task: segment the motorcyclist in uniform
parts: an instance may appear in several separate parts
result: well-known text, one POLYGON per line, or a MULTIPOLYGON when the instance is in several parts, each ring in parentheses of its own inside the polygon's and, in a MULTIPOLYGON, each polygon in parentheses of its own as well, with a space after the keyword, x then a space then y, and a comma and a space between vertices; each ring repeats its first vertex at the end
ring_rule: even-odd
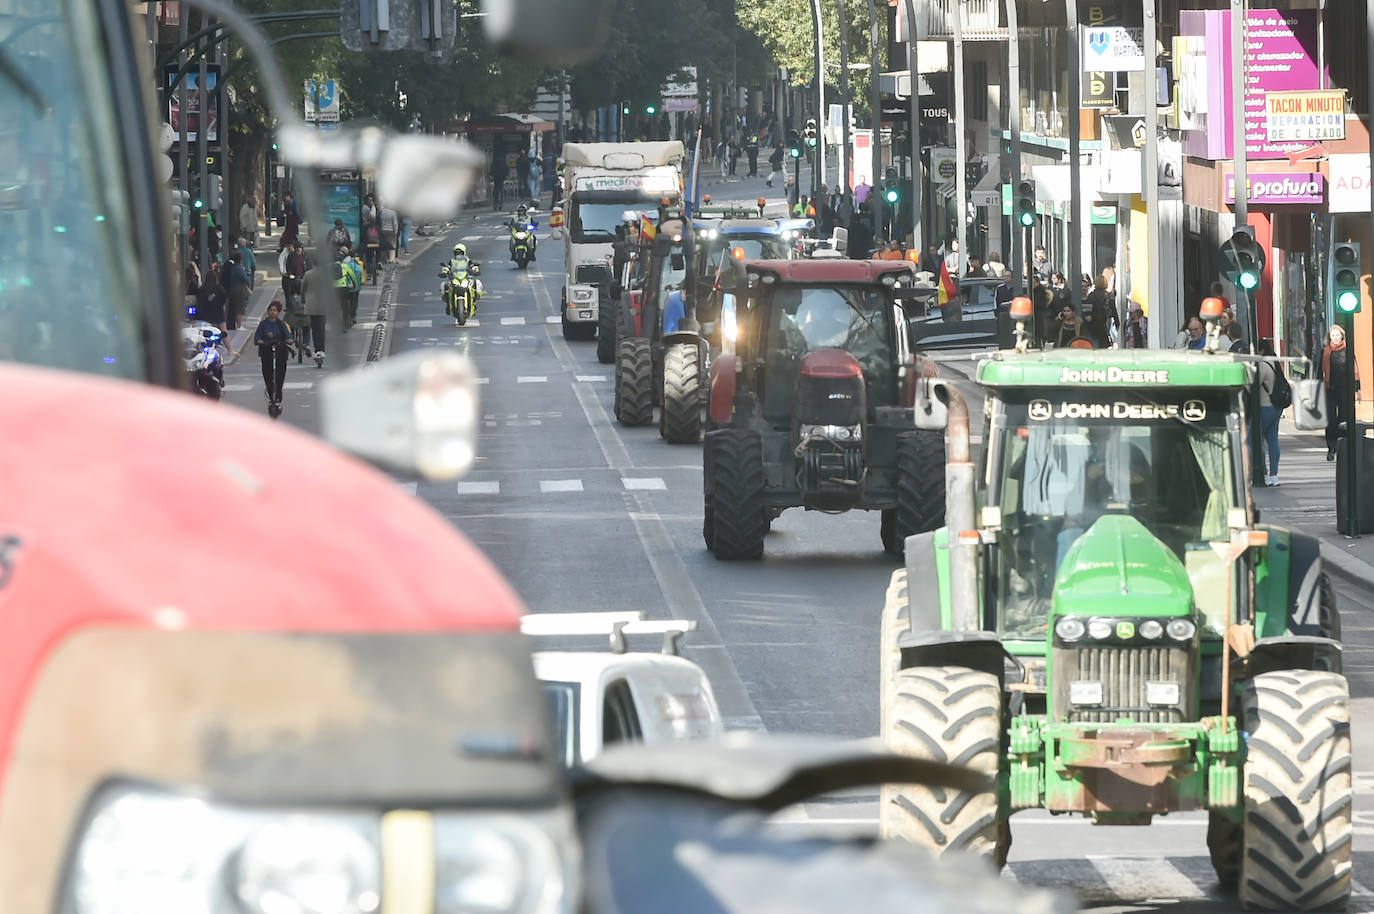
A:
POLYGON ((480 263, 469 257, 467 246, 461 242, 454 245, 452 256, 441 275, 445 280, 443 287, 443 298, 447 307, 452 308, 450 280, 452 276, 466 272, 473 287, 473 298, 471 303, 472 313, 476 315, 477 305, 484 293, 484 286, 478 275, 474 275, 473 267, 480 269, 480 263))
POLYGON ((526 204, 521 204, 517 209, 515 217, 507 223, 510 233, 510 251, 513 260, 516 246, 516 232, 523 231, 527 233, 526 240, 529 246, 530 261, 537 260, 537 238, 531 224, 526 204))

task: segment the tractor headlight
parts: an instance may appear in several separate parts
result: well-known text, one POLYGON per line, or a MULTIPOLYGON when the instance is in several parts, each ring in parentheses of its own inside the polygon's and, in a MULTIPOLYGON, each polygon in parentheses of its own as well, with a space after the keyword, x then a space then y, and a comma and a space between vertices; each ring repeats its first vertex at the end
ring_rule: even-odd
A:
POLYGON ((1090 638, 1094 640, 1104 640, 1111 637, 1113 630, 1112 624, 1109 620, 1095 619, 1090 621, 1087 627, 1087 632, 1090 638))
POLYGON ((1158 640, 1164 633, 1164 627, 1158 620, 1147 620, 1139 624, 1138 630, 1139 634, 1144 638, 1151 640, 1158 640))
POLYGON ((1086 632, 1086 627, 1082 620, 1071 617, 1063 617, 1055 623, 1055 633, 1057 637, 1066 642, 1072 642, 1080 640, 1086 632))
POLYGON ((1182 618, 1177 618, 1168 622, 1166 629, 1170 638, 1180 641, 1187 641, 1192 639, 1196 633, 1196 626, 1194 622, 1188 619, 1182 618))
POLYGON ((565 914, 576 905, 578 860, 562 848, 575 845, 569 816, 551 811, 516 814, 402 810, 393 812, 290 809, 219 804, 141 785, 120 784, 98 797, 79 837, 67 877, 67 910, 77 914, 183 914, 234 910, 246 914, 375 914, 402 904, 391 897, 412 899, 404 905, 440 914, 565 914))

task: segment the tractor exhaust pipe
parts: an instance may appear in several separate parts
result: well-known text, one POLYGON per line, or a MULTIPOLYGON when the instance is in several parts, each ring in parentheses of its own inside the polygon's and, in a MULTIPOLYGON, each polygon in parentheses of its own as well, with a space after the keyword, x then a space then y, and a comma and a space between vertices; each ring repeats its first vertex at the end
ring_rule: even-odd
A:
POLYGON ((914 409, 916 426, 923 429, 944 429, 946 436, 946 525, 949 537, 950 567, 951 621, 953 630, 966 632, 982 630, 977 585, 977 552, 979 541, 975 504, 975 469, 972 458, 968 408, 966 400, 952 384, 940 378, 922 378, 917 381, 916 400, 914 409))

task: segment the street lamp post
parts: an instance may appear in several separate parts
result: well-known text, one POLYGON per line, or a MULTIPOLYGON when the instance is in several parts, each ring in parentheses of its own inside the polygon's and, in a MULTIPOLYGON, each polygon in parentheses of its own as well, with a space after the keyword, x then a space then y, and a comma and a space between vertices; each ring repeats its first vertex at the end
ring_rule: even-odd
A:
MULTIPOLYGON (((878 13, 874 0, 868 0, 870 23, 870 88, 872 112, 872 138, 871 142, 872 164, 872 176, 871 187, 878 187, 882 163, 882 155, 880 141, 881 109, 881 89, 879 77, 879 40, 878 13)), ((899 207, 894 202, 890 216, 893 228, 892 237, 899 237, 897 228, 899 207)), ((848 155, 848 140, 843 154, 848 155)), ((882 195, 875 195, 870 189, 870 198, 882 195)), ((878 212, 875 208, 875 226, 878 212)), ((846 111, 846 126, 848 120, 846 111)))
MULTIPOLYGON (((1069 63, 1068 75, 1070 195, 1069 238, 1069 273, 1067 287, 1069 301, 1077 303, 1081 296, 1081 259, 1083 234, 1082 219, 1081 143, 1080 139, 1081 73, 1078 13, 1078 0, 1065 0, 1069 63)), ((1146 72, 1147 82, 1156 79, 1153 63, 1146 72)), ((1151 47, 1149 59, 1153 60, 1153 45, 1151 47)), ((1151 112, 1150 124, 1156 120, 1151 112)))
POLYGON ((921 119, 920 82, 918 59, 919 38, 914 0, 904 0, 907 23, 908 65, 910 80, 909 109, 909 132, 911 168, 911 204, 913 219, 913 249, 924 252, 923 235, 924 210, 922 197, 923 179, 920 152, 920 123, 921 119))
MULTIPOLYGON (((1147 307, 1152 318, 1162 317, 1159 229, 1160 214, 1158 185, 1157 66, 1156 45, 1157 39, 1156 0, 1143 0, 1143 50, 1145 55, 1144 104, 1144 120, 1146 129, 1145 160, 1142 178, 1146 209, 1147 274, 1145 283, 1147 307)), ((1161 322, 1157 324, 1149 344, 1156 348, 1163 348, 1169 345, 1168 337, 1169 327, 1161 322)), ((1139 277, 1133 277, 1133 285, 1139 282, 1139 277)))
MULTIPOLYGON (((811 0, 814 38, 815 68, 818 114, 818 119, 823 118, 825 109, 824 76, 823 27, 820 0, 811 0)), ((812 196, 818 195, 820 185, 824 183, 826 167, 824 129, 819 129, 817 140, 817 156, 813 165, 812 186, 812 196)))
MULTIPOLYGON (((851 184, 849 159, 850 139, 848 112, 851 103, 849 86, 848 37, 848 24, 845 0, 836 0, 839 26, 839 34, 838 38, 840 58, 841 99, 842 103, 841 120, 841 148, 838 161, 839 177, 839 190, 843 193, 847 193, 851 184)), ((821 116, 823 126, 828 119, 828 112, 821 110, 821 116)))
MULTIPOLYGON (((1020 181, 1022 175, 1021 154, 1021 125, 1019 47, 1019 27, 1016 0, 1006 0, 1005 6, 1008 26, 1008 130, 1010 134, 1011 161, 1008 169, 1010 181, 1013 187, 1020 181)), ((1023 230, 1018 226, 1013 225, 1011 233, 1011 269, 1013 276, 1013 295, 1021 295, 1020 284, 1022 277, 1023 253, 1023 230)), ((1024 252, 1028 258, 1030 252, 1024 252)))

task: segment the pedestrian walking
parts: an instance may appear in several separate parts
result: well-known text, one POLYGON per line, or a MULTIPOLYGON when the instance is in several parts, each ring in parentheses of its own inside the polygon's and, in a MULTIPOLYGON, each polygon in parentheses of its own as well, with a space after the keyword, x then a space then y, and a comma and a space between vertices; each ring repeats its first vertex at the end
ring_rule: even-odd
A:
POLYGON ((784 153, 783 149, 780 145, 775 147, 769 159, 770 168, 770 172, 766 181, 766 185, 771 188, 775 179, 781 177, 786 177, 783 169, 784 153))
MULTIPOLYGON (((380 256, 381 262, 389 263, 395 260, 399 230, 399 218, 394 208, 382 205, 378 211, 378 224, 380 231, 380 256)), ((375 273, 373 279, 374 284, 376 280, 375 273)))
POLYGON ((256 279, 256 259, 254 250, 246 237, 239 237, 237 244, 237 251, 240 255, 242 267, 248 278, 250 291, 255 285, 256 279))
POLYGON ((741 155, 741 148, 739 144, 732 140, 730 144, 729 167, 729 175, 732 177, 737 176, 737 172, 738 162, 741 155))
MULTIPOLYGON (((304 320, 303 335, 310 353, 321 368, 326 354, 327 330, 327 315, 330 303, 329 283, 323 270, 317 265, 313 265, 306 273, 302 285, 302 308, 300 319, 304 320)), ((337 261, 330 265, 330 271, 347 270, 342 261, 337 261)), ((346 297, 340 293, 340 305, 346 297)))
POLYGON ((1033 267, 1034 271, 1043 281, 1047 280, 1053 272, 1053 268, 1048 261, 1047 252, 1044 246, 1038 246, 1034 249, 1033 262, 1033 267))
POLYGON ((249 195, 245 199, 238 212, 238 235, 248 239, 251 244, 256 244, 258 229, 258 216, 255 196, 249 195))
POLYGON ((1056 347, 1066 347, 1075 339, 1085 335, 1081 319, 1071 302, 1065 302, 1059 312, 1059 317, 1053 322, 1051 336, 1056 347))
POLYGON ((871 222, 871 210, 864 204, 850 221, 848 229, 847 254, 852 259, 867 259, 872 245, 873 232, 871 222))
POLYGON ((282 317, 282 302, 274 298, 269 304, 264 318, 254 332, 254 342, 258 347, 269 406, 281 405, 290 345, 292 340, 292 328, 282 317))
POLYGON ((287 190, 283 196, 281 222, 283 230, 279 240, 279 251, 289 248, 298 240, 300 216, 292 191, 287 190))
POLYGON ((528 194, 529 200, 536 205, 539 199, 542 183, 542 167, 536 156, 532 152, 529 157, 528 194))
POLYGON ((728 139, 720 141, 716 151, 720 169, 720 175, 722 179, 727 177, 729 165, 730 143, 728 139))
POLYGON ((1143 349, 1148 347, 1148 322, 1140 305, 1136 305, 1130 311, 1129 318, 1122 335, 1122 344, 1124 348, 1135 349, 1143 349))
POLYGON ((236 250, 230 256, 222 268, 225 291, 228 299, 226 318, 227 329, 232 330, 238 329, 241 325, 242 318, 246 310, 251 287, 250 281, 242 266, 240 253, 236 250))
POLYGON ((348 272, 349 276, 344 286, 345 291, 342 298, 343 318, 343 332, 347 332, 356 322, 356 318, 361 288, 367 279, 365 264, 357 256, 355 252, 348 252, 341 262, 341 267, 348 272))
POLYGON ((785 180, 784 186, 785 192, 785 197, 788 204, 789 211, 795 214, 800 202, 800 190, 793 176, 788 175, 785 180))
MULTIPOLYGON (((1256 366, 1256 382, 1259 387, 1260 411, 1260 435, 1268 456, 1267 473, 1264 477, 1265 486, 1279 486, 1278 472, 1280 451, 1279 436, 1279 424, 1283 409, 1274 403, 1275 390, 1287 385, 1287 378, 1280 380, 1282 370, 1276 361, 1259 361, 1256 366)), ((1260 355, 1272 358, 1276 356, 1272 343, 1268 340, 1262 340, 1259 349, 1260 355)), ((1252 447, 1258 452, 1259 442, 1252 442, 1252 447)), ((1291 387, 1288 400, 1291 404, 1291 387)))
POLYGON ((759 139, 757 134, 750 134, 746 143, 745 150, 748 161, 749 167, 748 177, 752 178, 757 177, 757 169, 759 149, 759 139))
POLYGON ((327 242, 329 250, 337 251, 345 245, 351 247, 353 243, 351 234, 341 218, 336 218, 327 236, 327 242))
POLYGON ((994 251, 989 253, 988 257, 984 265, 987 275, 996 278, 1002 278, 1007 269, 999 252, 994 251))
POLYGON ((398 244, 402 253, 409 254, 408 245, 412 228, 412 221, 407 217, 403 217, 401 220, 398 244))
POLYGON ((504 200, 504 186, 508 173, 508 168, 503 150, 498 147, 493 152, 493 159, 491 169, 491 175, 493 187, 492 194, 493 209, 498 211, 502 209, 504 200))
POLYGON ((381 248, 381 232, 377 221, 378 211, 374 195, 369 193, 366 197, 362 213, 362 237, 363 259, 367 272, 375 278, 377 266, 377 258, 381 248))
POLYGON ((1092 336, 1100 348, 1107 348, 1114 340, 1114 330, 1119 324, 1115 305, 1107 289, 1107 277, 1103 273, 1093 283, 1093 287, 1086 297, 1092 336))
POLYGON ((1233 321, 1226 329, 1225 333, 1227 350, 1233 353, 1248 353, 1249 348, 1243 339, 1243 335, 1239 324, 1233 321))
MULTIPOLYGON (((1328 342, 1323 350, 1321 360, 1321 375, 1326 393, 1328 423, 1325 438, 1328 450, 1327 461, 1334 461, 1337 444, 1342 434, 1342 426, 1352 417, 1344 416, 1344 406, 1347 394, 1345 383, 1347 360, 1354 358, 1348 349, 1344 329, 1339 325, 1331 327, 1328 333, 1328 342)), ((1357 360, 1353 365, 1355 387, 1354 399, 1358 401, 1361 384, 1357 360)))

